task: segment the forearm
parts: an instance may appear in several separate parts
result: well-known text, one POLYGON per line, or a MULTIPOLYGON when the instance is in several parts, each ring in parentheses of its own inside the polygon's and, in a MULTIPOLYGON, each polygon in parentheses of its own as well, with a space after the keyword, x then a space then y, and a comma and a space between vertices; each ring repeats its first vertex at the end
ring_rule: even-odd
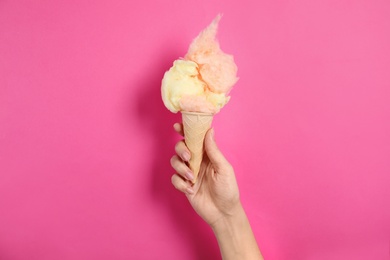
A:
POLYGON ((257 244, 249 222, 244 210, 240 204, 239 206, 233 215, 221 219, 215 223, 212 227, 220 248, 222 257, 225 260, 233 260, 237 259, 250 260, 256 260, 263 259, 257 244))

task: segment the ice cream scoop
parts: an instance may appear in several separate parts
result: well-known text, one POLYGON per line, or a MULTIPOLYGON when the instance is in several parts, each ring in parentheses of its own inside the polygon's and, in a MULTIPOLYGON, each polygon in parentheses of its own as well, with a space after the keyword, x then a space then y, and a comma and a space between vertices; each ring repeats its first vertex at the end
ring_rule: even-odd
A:
POLYGON ((162 81, 161 92, 164 105, 172 112, 176 114, 179 110, 182 114, 186 145, 191 152, 191 159, 189 163, 190 168, 193 172, 195 177, 193 181, 195 183, 197 178, 203 156, 203 142, 205 134, 210 127, 213 117, 230 99, 229 92, 237 81, 237 68, 233 56, 225 53, 221 50, 216 35, 221 15, 218 15, 207 28, 204 29, 192 42, 186 55, 182 58, 175 60, 172 67, 165 73, 162 81))

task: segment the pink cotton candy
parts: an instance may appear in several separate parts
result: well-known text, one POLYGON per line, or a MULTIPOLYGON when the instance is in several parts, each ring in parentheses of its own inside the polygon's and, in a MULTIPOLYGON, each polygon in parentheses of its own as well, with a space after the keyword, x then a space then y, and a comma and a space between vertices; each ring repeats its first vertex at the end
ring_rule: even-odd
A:
POLYGON ((236 75, 237 73, 237 68, 232 55, 227 54, 222 51, 216 38, 216 35, 218 27, 218 23, 222 15, 218 15, 210 25, 205 29, 194 39, 189 48, 188 52, 185 56, 185 59, 195 61, 199 66, 199 73, 211 92, 228 94, 231 89, 238 79, 236 75))

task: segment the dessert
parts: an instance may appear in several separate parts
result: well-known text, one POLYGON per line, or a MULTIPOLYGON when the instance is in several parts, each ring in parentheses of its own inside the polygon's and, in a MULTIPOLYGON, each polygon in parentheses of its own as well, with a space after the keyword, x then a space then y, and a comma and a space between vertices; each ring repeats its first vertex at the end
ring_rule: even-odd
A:
POLYGON ((181 112, 183 122, 185 142, 191 153, 191 157, 189 165, 195 176, 194 183, 196 182, 197 177, 203 157, 203 143, 206 132, 210 129, 213 117, 230 99, 229 92, 237 81, 237 68, 233 56, 225 53, 221 50, 216 35, 221 15, 218 15, 207 28, 204 29, 192 42, 186 55, 182 58, 175 60, 172 67, 165 73, 162 81, 161 92, 164 105, 173 113, 181 112))

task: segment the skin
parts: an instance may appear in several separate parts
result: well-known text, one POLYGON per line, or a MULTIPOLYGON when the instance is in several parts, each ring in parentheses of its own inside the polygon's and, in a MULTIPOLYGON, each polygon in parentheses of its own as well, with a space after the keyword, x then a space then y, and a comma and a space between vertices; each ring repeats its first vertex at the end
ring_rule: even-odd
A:
MULTIPOLYGON (((210 128, 205 137, 205 155, 202 162, 197 182, 192 185, 193 174, 186 163, 190 158, 190 152, 186 146, 184 140, 179 141, 175 147, 176 154, 171 159, 171 164, 176 172, 172 177, 172 183, 175 188, 185 194, 191 205, 198 214, 212 229, 218 241, 223 260, 238 259, 263 259, 257 244, 245 212, 240 201, 239 190, 236 180, 233 167, 229 163, 219 149, 214 138, 214 130, 210 128)), ((183 136, 182 124, 176 123, 174 126, 175 131, 183 136)))

